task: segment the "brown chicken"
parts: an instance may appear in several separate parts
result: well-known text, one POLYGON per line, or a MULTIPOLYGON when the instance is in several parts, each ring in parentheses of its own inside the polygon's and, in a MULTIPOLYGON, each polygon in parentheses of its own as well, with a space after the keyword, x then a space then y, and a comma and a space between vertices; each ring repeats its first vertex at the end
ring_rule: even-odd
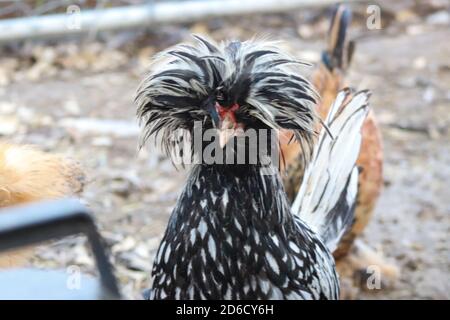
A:
MULTIPOLYGON (((82 191, 85 176, 79 164, 62 156, 45 153, 31 146, 18 146, 3 142, 0 142, 0 208, 42 200, 58 198, 78 194, 82 191)), ((20 250, 9 253, 0 255, 0 268, 11 267, 21 265, 25 262, 31 252, 28 250, 20 250)))
MULTIPOLYGON (((334 254, 337 261, 337 267, 340 274, 352 275, 357 271, 364 271, 368 265, 376 264, 380 266, 381 271, 385 279, 392 279, 396 277, 398 272, 396 267, 383 262, 383 258, 356 239, 362 232, 368 223, 374 211, 374 208, 382 187, 383 159, 383 152, 381 136, 373 111, 370 111, 362 128, 362 144, 357 164, 360 168, 358 196, 354 223, 344 236, 334 254), (352 253, 348 259, 343 259, 351 249, 352 253)), ((351 60, 354 49, 354 43, 346 40, 346 32, 351 20, 351 13, 349 9, 340 4, 334 12, 329 31, 328 48, 322 55, 322 60, 313 73, 311 81, 322 99, 317 106, 317 111, 321 119, 325 119, 331 105, 339 90, 347 86, 344 76, 351 60)), ((300 147, 296 142, 291 142, 291 134, 285 131, 281 142, 286 171, 284 179, 284 184, 289 197, 293 201, 302 180, 304 169, 304 162, 299 160, 300 147)))

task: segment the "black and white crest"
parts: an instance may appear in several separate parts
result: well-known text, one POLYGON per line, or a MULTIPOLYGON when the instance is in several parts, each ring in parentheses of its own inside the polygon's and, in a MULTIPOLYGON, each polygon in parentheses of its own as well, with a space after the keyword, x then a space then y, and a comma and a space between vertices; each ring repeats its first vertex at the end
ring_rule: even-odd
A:
POLYGON ((138 116, 145 127, 142 139, 142 144, 152 135, 160 135, 163 147, 168 154, 173 156, 183 135, 175 132, 182 129, 190 135, 194 129, 194 121, 201 121, 204 128, 213 128, 213 120, 209 111, 217 103, 226 107, 236 104, 240 106, 236 114, 237 120, 247 128, 289 129, 296 133, 296 137, 305 150, 304 154, 308 155, 312 145, 316 120, 314 108, 317 97, 309 82, 301 76, 301 68, 307 64, 299 61, 280 50, 279 43, 256 40, 224 42, 220 44, 195 36, 196 44, 180 44, 161 53, 156 56, 149 72, 138 89, 135 101, 138 107, 138 116))

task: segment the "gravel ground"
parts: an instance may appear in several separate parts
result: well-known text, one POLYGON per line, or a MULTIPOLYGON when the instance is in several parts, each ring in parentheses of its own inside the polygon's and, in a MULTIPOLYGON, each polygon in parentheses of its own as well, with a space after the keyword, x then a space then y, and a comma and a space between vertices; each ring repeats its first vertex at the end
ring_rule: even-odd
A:
MULTIPOLYGON (((0 61, 0 136, 15 142, 36 144, 49 151, 63 153, 80 160, 87 170, 89 182, 81 199, 95 212, 102 234, 110 245, 113 261, 123 294, 128 298, 139 298, 141 290, 149 285, 149 275, 154 254, 187 172, 175 170, 169 161, 151 145, 138 152, 138 129, 132 97, 152 54, 169 45, 188 38, 190 32, 209 34, 216 39, 237 37, 243 39, 263 30, 274 38, 286 40, 286 44, 298 57, 317 62, 328 23, 321 12, 307 11, 298 14, 245 18, 219 19, 191 25, 166 27, 151 32, 123 33, 92 43, 67 42, 54 46, 38 44, 6 49, 0 61)), ((379 120, 385 144, 385 186, 374 217, 364 234, 364 241, 381 252, 400 268, 401 276, 393 286, 382 290, 360 291, 356 297, 362 299, 450 299, 450 252, 449 248, 450 202, 448 195, 450 176, 450 66, 449 21, 429 18, 436 12, 418 13, 406 5, 381 31, 365 30, 358 10, 352 35, 357 41, 357 50, 349 75, 349 82, 359 88, 369 88, 372 92, 372 106, 379 120)), ((89 273, 93 272, 93 263, 82 238, 77 237, 38 247, 31 264, 41 267, 58 267, 76 264, 89 273)))

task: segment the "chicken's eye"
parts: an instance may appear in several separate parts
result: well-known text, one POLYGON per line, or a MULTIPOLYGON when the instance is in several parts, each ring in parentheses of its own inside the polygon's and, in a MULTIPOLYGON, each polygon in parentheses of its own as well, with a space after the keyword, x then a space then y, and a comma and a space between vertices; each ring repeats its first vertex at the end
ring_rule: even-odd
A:
POLYGON ((214 94, 215 92, 215 95, 216 101, 223 102, 224 98, 224 94, 223 89, 224 89, 222 85, 221 85, 216 88, 214 94))
POLYGON ((218 92, 217 94, 216 92, 216 100, 219 101, 219 102, 224 100, 224 96, 222 92, 218 92))

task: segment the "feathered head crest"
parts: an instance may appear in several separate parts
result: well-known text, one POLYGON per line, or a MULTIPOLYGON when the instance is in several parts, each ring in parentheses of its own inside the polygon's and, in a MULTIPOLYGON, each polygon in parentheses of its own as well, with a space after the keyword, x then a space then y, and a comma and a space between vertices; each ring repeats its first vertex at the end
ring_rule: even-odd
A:
POLYGON ((218 44, 195 35, 196 44, 180 44, 158 54, 155 58, 147 75, 139 87, 135 99, 138 117, 144 125, 142 144, 152 135, 161 135, 161 140, 167 153, 171 154, 180 141, 172 134, 178 129, 184 129, 191 133, 194 128, 194 121, 201 121, 207 129, 213 127, 213 120, 209 111, 217 102, 224 106, 236 104, 240 106, 237 116, 246 128, 291 129, 304 149, 304 155, 310 155, 317 118, 314 109, 318 97, 309 82, 301 76, 301 67, 309 64, 297 60, 280 50, 278 43, 258 40, 225 42, 218 44))

